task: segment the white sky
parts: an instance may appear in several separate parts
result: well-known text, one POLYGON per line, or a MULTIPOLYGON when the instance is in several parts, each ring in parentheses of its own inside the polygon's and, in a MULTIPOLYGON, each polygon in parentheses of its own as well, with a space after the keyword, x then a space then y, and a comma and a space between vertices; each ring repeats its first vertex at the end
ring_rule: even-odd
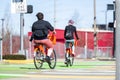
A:
MULTIPOLYGON (((93 1, 95 0, 56 0, 56 24, 55 28, 60 29, 64 29, 67 24, 68 20, 71 19, 75 20, 75 26, 78 28, 76 29, 85 28, 91 28, 93 23, 93 18, 94 14, 93 13, 94 11, 93 6, 93 1)), ((24 34, 27 34, 30 30, 31 32, 31 27, 33 23, 33 22, 37 20, 36 16, 35 16, 37 12, 43 12, 45 17, 44 19, 48 21, 54 26, 54 0, 27 0, 27 5, 33 5, 33 13, 31 14, 26 14, 24 15, 25 23, 24 30, 24 34)), ((20 33, 20 14, 12 14, 11 11, 11 0, 1 0, 0 11, 0 18, 4 18, 5 20, 5 27, 7 23, 9 30, 10 28, 12 32, 13 30, 13 33, 18 34, 20 33)), ((96 12, 97 24, 105 24, 105 13, 107 5, 108 4, 113 4, 113 0, 96 0, 96 12)), ((107 14, 107 21, 110 22, 113 20, 113 15, 112 11, 108 11, 107 14)), ((0 30, 1 28, 1 23, 3 22, 0 22, 0 30)))

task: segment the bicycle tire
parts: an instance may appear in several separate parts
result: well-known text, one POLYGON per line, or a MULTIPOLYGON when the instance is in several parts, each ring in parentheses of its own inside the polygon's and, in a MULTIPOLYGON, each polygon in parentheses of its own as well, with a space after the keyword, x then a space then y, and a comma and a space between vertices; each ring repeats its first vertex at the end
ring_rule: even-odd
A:
POLYGON ((70 56, 70 66, 73 66, 74 61, 74 57, 70 56))
POLYGON ((66 63, 65 63, 68 68, 69 65, 69 55, 66 55, 70 53, 65 53, 65 59, 66 63))
POLYGON ((50 57, 50 65, 48 62, 49 67, 52 69, 54 69, 56 66, 56 61, 57 63, 56 57, 57 59, 56 54, 54 49, 53 52, 50 57))
MULTIPOLYGON (((38 54, 40 54, 40 56, 39 57, 37 55, 34 56, 34 65, 36 69, 39 69, 42 68, 43 65, 43 61, 42 60, 40 60, 40 57, 42 56, 41 54, 43 53, 39 52, 38 54), (38 59, 39 58, 39 59, 38 59)), ((36 54, 37 54, 37 53, 36 54)))
POLYGON ((74 61, 74 57, 71 56, 70 53, 66 53, 65 55, 66 63, 67 68, 69 66, 73 66, 74 61), (67 54, 68 54, 68 55, 67 56, 67 54))

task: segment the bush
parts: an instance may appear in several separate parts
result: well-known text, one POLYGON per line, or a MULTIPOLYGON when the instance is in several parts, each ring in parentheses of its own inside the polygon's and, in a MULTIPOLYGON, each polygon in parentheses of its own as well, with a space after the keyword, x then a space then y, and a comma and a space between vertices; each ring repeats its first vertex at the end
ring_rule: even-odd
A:
POLYGON ((25 60, 26 58, 26 56, 24 55, 3 55, 3 59, 10 60, 25 60))

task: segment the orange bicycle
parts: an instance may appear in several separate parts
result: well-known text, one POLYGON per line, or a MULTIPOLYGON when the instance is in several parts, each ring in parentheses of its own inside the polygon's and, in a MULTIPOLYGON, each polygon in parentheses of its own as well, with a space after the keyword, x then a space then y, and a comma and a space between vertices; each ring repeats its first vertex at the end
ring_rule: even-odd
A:
POLYGON ((67 67, 69 66, 73 66, 74 60, 74 56, 72 52, 72 47, 74 46, 72 45, 77 46, 78 41, 76 39, 74 43, 74 44, 71 42, 66 42, 68 43, 68 47, 66 48, 65 59, 66 62, 65 63, 67 67))
POLYGON ((65 59, 66 62, 65 63, 67 67, 70 66, 72 66, 74 62, 74 56, 72 56, 72 48, 73 44, 70 42, 66 42, 70 45, 68 46, 70 47, 66 48, 65 59))
MULTIPOLYGON (((34 56, 34 64, 37 70, 38 69, 42 68, 44 62, 46 62, 48 63, 49 67, 52 69, 54 69, 56 66, 56 54, 54 49, 50 57, 50 62, 47 62, 47 60, 46 59, 47 53, 47 49, 45 45, 38 43, 39 44, 35 44, 34 47, 34 53, 35 51, 34 56)), ((53 42, 54 45, 56 41, 55 42, 56 39, 54 35, 50 36, 49 35, 49 39, 53 42)))

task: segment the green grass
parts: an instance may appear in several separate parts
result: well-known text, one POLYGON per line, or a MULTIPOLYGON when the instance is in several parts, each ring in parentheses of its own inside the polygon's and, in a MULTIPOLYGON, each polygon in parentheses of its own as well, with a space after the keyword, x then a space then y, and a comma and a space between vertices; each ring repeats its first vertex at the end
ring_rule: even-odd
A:
MULTIPOLYGON (((0 74, 0 79, 11 78, 13 78, 13 76, 1 76, 0 74)), ((14 78, 15 78, 15 77, 14 76, 14 78)))
MULTIPOLYGON (((36 71, 35 67, 33 63, 29 63, 31 64, 0 64, 0 73, 3 72, 10 72, 13 71, 11 72, 24 73, 30 71, 36 71)), ((101 61, 94 61, 96 62, 92 61, 94 62, 86 61, 87 62, 83 61, 85 62, 76 62, 72 65, 74 66, 69 67, 65 67, 67 66, 63 63, 65 62, 57 62, 55 69, 61 69, 66 68, 64 69, 71 68, 93 68, 100 65, 108 65, 114 63, 112 62, 111 62, 107 61, 109 62, 101 61)), ((47 63, 44 63, 42 69, 50 69, 47 63)))

